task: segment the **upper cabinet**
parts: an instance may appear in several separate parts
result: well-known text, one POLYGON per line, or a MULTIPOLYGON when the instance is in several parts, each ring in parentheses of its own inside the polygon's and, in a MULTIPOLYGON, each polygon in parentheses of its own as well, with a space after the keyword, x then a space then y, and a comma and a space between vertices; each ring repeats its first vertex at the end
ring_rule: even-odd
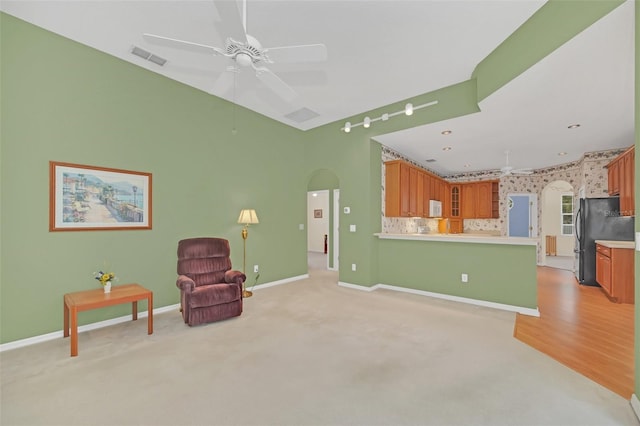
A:
POLYGON ((608 173, 608 192, 610 196, 619 195, 620 199, 620 213, 624 216, 635 216, 634 195, 635 146, 632 146, 619 156, 614 159, 607 165, 608 173))
POLYGON ((459 184, 460 192, 460 214, 462 218, 469 219, 475 219, 479 218, 483 219, 499 217, 499 190, 499 181, 480 181, 478 182, 468 182, 459 184))
POLYGON ((442 202, 442 215, 451 219, 480 218, 499 218, 499 181, 487 181, 456 183, 450 183, 435 175, 401 160, 394 160, 385 163, 385 217, 430 217, 429 200, 436 200, 442 202))
POLYGON ((433 174, 400 160, 394 160, 385 163, 385 217, 429 217, 429 200, 437 200, 443 202, 443 212, 446 196, 447 182, 433 174))

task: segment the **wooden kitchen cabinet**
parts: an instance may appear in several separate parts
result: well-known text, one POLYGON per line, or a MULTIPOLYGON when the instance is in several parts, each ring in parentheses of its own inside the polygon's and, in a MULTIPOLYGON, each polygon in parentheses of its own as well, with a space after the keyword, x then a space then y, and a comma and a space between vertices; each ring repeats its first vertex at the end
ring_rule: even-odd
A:
POLYGON ((634 184, 635 172, 635 149, 631 149, 624 153, 620 163, 620 206, 621 214, 625 216, 634 216, 635 210, 634 184))
POLYGON ((634 250, 630 248, 611 248, 601 244, 596 244, 596 280, 603 290, 611 300, 617 303, 634 303, 634 250))
POLYGON ((474 219, 481 218, 483 219, 499 217, 499 183, 496 181, 481 181, 477 182, 468 182, 460 185, 461 189, 461 218, 474 219))
POLYGON ((608 194, 612 196, 619 195, 620 199, 620 214, 624 216, 635 216, 635 196, 634 192, 635 184, 635 147, 633 146, 610 162, 607 166, 608 172, 608 194))
POLYGON ((467 218, 476 218, 477 187, 476 184, 471 183, 465 183, 460 185, 461 189, 461 217, 466 219, 467 218))
POLYGON ((454 234, 463 233, 463 220, 461 219, 454 219, 450 218, 449 221, 449 233, 454 234))
POLYGON ((397 160, 385 163, 385 215, 388 217, 406 217, 411 216, 411 205, 415 208, 416 202, 415 197, 416 175, 411 176, 412 167, 408 164, 402 161, 397 160), (413 203, 410 199, 412 194, 414 194, 413 203), (413 182, 414 188, 410 187, 413 182))
POLYGON ((450 187, 449 210, 448 209, 450 218, 455 219, 461 218, 461 189, 459 184, 451 184, 450 187))
POLYGON ((620 191, 619 181, 620 163, 618 160, 615 160, 608 165, 608 194, 611 196, 618 195, 620 191))

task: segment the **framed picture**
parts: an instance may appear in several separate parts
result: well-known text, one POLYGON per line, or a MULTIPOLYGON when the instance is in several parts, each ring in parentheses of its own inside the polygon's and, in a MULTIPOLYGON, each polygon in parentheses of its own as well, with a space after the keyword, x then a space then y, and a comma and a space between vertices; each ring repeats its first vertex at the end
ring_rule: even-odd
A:
POLYGON ((120 230, 152 229, 152 175, 148 173, 50 161, 49 231, 120 230))
POLYGON ((322 209, 315 209, 314 212, 314 218, 322 218, 322 209))

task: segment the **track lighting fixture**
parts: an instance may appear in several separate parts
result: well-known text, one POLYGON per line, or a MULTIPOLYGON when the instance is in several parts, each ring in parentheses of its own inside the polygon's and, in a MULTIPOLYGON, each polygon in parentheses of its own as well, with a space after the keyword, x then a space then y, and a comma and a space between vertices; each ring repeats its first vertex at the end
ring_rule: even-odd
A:
POLYGON ((363 126, 365 128, 369 128, 373 122, 380 121, 387 121, 391 117, 399 115, 404 114, 408 116, 412 115, 414 111, 419 109, 438 104, 438 101, 433 101, 421 105, 415 106, 411 103, 407 103, 404 110, 393 113, 383 113, 380 117, 376 118, 365 117, 362 122, 357 123, 353 124, 350 122, 346 122, 343 128, 340 129, 346 133, 350 133, 353 127, 363 126))
POLYGON ((409 116, 413 114, 413 105, 411 103, 407 103, 405 107, 405 113, 408 117, 409 116))

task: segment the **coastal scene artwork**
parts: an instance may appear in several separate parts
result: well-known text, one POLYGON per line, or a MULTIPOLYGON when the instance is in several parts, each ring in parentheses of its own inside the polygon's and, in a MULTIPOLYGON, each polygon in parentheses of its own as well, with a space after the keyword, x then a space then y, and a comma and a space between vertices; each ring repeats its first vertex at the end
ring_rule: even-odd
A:
POLYGON ((50 161, 50 231, 114 230, 133 229, 151 229, 151 197, 152 177, 149 173, 50 161))

